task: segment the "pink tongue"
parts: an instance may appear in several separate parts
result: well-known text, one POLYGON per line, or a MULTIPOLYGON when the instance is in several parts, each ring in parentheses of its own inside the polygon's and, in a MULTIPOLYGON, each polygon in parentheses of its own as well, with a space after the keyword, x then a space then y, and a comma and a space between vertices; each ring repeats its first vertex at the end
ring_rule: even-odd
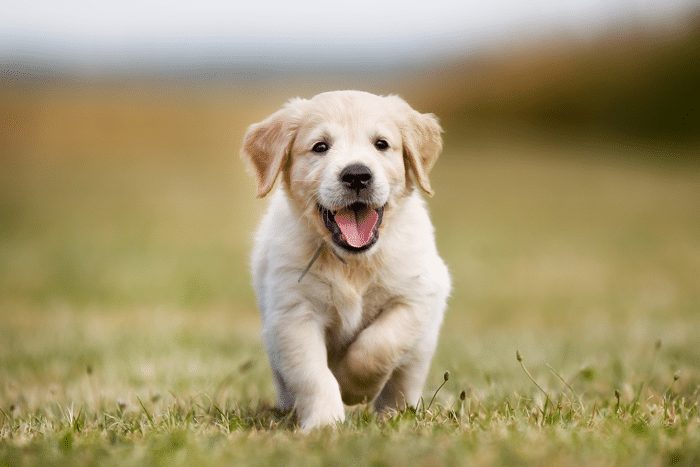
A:
POLYGON ((335 214, 334 219, 340 228, 346 242, 355 248, 359 248, 369 243, 373 236, 374 229, 377 223, 379 217, 376 210, 369 208, 362 209, 356 212, 346 207, 335 214))

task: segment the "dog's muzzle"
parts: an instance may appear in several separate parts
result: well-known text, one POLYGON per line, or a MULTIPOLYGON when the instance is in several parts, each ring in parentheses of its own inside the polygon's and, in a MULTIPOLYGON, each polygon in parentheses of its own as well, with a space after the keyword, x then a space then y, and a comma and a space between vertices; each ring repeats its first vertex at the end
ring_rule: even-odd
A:
POLYGON ((366 166, 362 164, 351 164, 343 169, 339 174, 338 181, 342 191, 343 199, 347 200, 347 204, 339 209, 330 209, 318 203, 318 209, 325 226, 331 232, 333 241, 337 245, 347 251, 354 252, 359 252, 369 249, 378 240, 378 229, 381 224, 384 210, 384 206, 378 207, 372 204, 372 196, 374 188, 374 182, 372 171, 366 166))

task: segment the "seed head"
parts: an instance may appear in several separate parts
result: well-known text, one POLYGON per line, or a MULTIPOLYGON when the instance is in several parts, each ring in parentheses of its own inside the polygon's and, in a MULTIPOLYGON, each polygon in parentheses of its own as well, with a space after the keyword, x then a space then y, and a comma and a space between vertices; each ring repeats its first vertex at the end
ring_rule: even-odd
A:
POLYGON ((450 377, 449 371, 445 371, 444 375, 442 376, 444 376, 444 380, 445 382, 449 380, 449 375, 450 377))
POLYGON ((516 350, 516 357, 519 362, 522 362, 522 356, 519 350, 516 350))
POLYGON ((462 402, 463 401, 466 399, 466 391, 464 390, 460 393, 459 398, 462 402))
POLYGON ((681 372, 679 369, 678 371, 674 373, 673 378, 674 381, 677 381, 680 377, 681 372))

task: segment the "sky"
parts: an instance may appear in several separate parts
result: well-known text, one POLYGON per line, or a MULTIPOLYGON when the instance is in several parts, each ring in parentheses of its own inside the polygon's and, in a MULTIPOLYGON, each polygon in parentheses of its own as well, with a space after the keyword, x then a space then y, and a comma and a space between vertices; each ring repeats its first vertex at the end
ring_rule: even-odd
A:
POLYGON ((0 20, 0 64, 21 57, 81 63, 116 63, 158 57, 165 59, 207 57, 257 61, 311 60, 331 56, 343 58, 355 56, 378 59, 405 60, 427 58, 435 54, 474 50, 523 34, 543 35, 552 30, 565 30, 575 35, 590 35, 613 23, 636 17, 651 18, 671 23, 680 14, 700 5, 699 0, 460 0, 431 0, 416 2, 401 0, 354 0, 350 1, 290 0, 223 1, 213 0, 4 0, 0 20))

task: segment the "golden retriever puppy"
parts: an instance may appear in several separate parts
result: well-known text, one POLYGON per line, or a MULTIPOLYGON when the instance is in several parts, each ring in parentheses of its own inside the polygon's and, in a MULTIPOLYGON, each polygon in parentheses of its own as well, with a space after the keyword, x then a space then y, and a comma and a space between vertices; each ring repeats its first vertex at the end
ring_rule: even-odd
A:
POLYGON ((401 409, 418 403, 435 349, 451 284, 447 268, 436 250, 433 228, 418 188, 432 195, 428 175, 442 148, 441 129, 433 114, 420 114, 397 96, 382 97, 356 90, 322 93, 309 100, 294 99, 264 121, 248 127, 241 154, 250 161, 257 177, 258 198, 269 194, 278 175, 281 180, 257 232, 252 255, 253 283, 263 323, 263 338, 278 391, 278 405, 285 410, 295 408, 300 426, 304 430, 345 420, 344 405, 373 401, 377 410, 401 409))

